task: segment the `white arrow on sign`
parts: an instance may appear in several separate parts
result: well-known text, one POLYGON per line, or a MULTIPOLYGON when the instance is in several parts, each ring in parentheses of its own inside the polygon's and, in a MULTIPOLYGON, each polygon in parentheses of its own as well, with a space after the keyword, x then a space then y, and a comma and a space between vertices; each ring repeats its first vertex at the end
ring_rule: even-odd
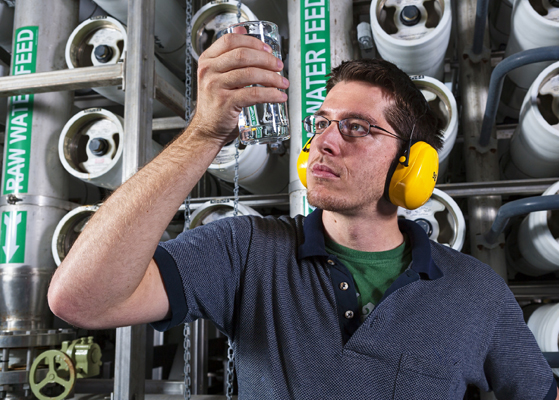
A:
POLYGON ((4 214, 4 224, 6 227, 6 243, 3 247, 3 250, 6 255, 6 263, 9 263, 11 259, 19 247, 17 244, 17 226, 21 223, 22 217, 21 213, 19 213, 12 211, 10 217, 8 214, 4 214))

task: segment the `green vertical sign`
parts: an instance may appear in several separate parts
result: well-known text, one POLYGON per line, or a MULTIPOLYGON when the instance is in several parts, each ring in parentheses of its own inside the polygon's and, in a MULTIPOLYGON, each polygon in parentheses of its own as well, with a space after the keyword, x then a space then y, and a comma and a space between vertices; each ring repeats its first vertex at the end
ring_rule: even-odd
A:
POLYGON ((0 258, 0 264, 13 263, 24 263, 27 215, 27 211, 10 211, 2 213, 0 240, 1 245, 0 258))
MULTIPOLYGON (((28 193, 31 136, 33 115, 34 94, 14 96, 9 99, 5 141, 4 174, 2 185, 3 195, 22 193, 28 193)), ((38 26, 22 27, 16 30, 12 58, 12 76, 34 73, 36 69, 38 33, 38 26)))
MULTIPOLYGON (((326 75, 330 73, 330 37, 329 14, 329 0, 301 0, 301 71, 302 111, 302 118, 317 112, 326 97, 326 75)), ((310 137, 303 128, 301 149, 310 137)))
MULTIPOLYGON (((302 118, 317 112, 322 104, 326 96, 326 75, 331 72, 330 59, 330 41, 329 8, 330 0, 300 0, 301 10, 301 68, 302 118)), ((302 136, 301 149, 311 136, 301 126, 302 136)), ((305 195, 303 199, 304 207, 303 214, 308 215, 312 210, 305 195)))

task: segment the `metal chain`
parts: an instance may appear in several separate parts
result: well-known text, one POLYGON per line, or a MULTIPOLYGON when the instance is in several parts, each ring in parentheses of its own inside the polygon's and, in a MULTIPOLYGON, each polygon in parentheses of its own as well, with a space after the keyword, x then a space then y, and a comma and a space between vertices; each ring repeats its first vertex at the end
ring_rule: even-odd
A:
POLYGON ((237 3, 237 23, 240 23, 241 21, 241 13, 242 1, 240 0, 237 3))
POLYGON ((184 360, 184 399, 189 400, 191 399, 191 377, 190 375, 191 371, 191 367, 190 363, 191 359, 191 350, 190 352, 191 344, 190 337, 191 335, 190 330, 190 326, 187 322, 184 325, 184 360))
MULTIPOLYGON (((192 0, 186 0, 186 36, 185 57, 185 117, 186 125, 189 124, 192 111, 192 56, 189 50, 191 41, 191 24, 193 9, 192 0)), ((184 231, 188 230, 190 226, 190 215, 191 217, 190 203, 191 195, 189 194, 184 202, 184 212, 185 222, 183 230, 184 231)))
POLYGON ((233 395, 234 385, 233 386, 234 368, 234 351, 231 340, 228 343, 228 352, 227 375, 227 389, 226 396, 227 400, 231 400, 233 395))
POLYGON ((191 210, 190 205, 191 199, 191 195, 190 192, 184 202, 184 217, 185 221, 184 223, 183 232, 188 230, 190 229, 191 219, 191 210))
POLYGON ((184 325, 184 360, 184 399, 190 400, 191 396, 191 379, 190 375, 191 371, 191 364, 190 366, 191 357, 190 346, 191 348, 190 335, 191 335, 190 330, 190 326, 187 322, 184 325))
POLYGON ((238 216, 239 194, 239 182, 238 184, 239 176, 239 147, 240 141, 238 137, 235 141, 235 158, 234 181, 234 216, 238 216))
POLYGON ((186 35, 185 58, 185 120, 188 125, 191 113, 192 101, 192 56, 190 51, 191 41, 191 22, 192 18, 193 10, 192 0, 186 0, 186 35))
MULTIPOLYGON (((231 340, 229 340, 227 357, 228 355, 227 371, 227 383, 226 400, 232 400, 234 385, 234 362, 235 356, 233 346, 231 340)), ((238 216, 239 194, 239 150, 240 140, 238 137, 235 142, 235 164, 234 187, 234 216, 238 216)), ((237 23, 241 23, 241 14, 242 0, 238 0, 237 5, 237 23)))
MULTIPOLYGON (((186 35, 185 58, 185 117, 186 125, 189 124, 192 111, 192 56, 190 52, 191 34, 191 23, 193 12, 192 0, 186 0, 186 7, 185 11, 186 17, 186 35)), ((191 339, 190 324, 184 323, 184 391, 183 395, 185 400, 191 400, 191 339)), ((183 231, 189 230, 190 226, 191 213, 190 206, 191 194, 189 193, 184 203, 185 208, 184 213, 185 221, 183 231)))

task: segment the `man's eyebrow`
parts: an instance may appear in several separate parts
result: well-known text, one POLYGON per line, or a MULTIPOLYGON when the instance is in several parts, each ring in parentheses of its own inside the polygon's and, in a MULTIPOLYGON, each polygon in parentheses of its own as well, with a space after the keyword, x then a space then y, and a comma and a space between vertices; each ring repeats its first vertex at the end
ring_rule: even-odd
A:
MULTIPOLYGON (((369 122, 369 123, 373 125, 377 125, 377 120, 373 117, 371 115, 354 112, 348 112, 341 115, 343 116, 339 119, 353 118, 362 119, 369 122)), ((325 116, 329 113, 327 111, 320 109, 313 115, 320 116, 325 116)))

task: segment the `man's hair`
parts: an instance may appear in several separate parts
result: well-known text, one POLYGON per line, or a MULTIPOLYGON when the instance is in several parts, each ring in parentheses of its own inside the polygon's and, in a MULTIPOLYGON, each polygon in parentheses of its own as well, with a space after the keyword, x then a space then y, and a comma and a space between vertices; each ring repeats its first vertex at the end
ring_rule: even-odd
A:
MULTIPOLYGON (((399 136, 408 141, 413 128, 413 141, 423 141, 433 146, 436 150, 440 150, 443 144, 442 135, 438 128, 438 120, 435 114, 429 107, 426 99, 407 74, 388 61, 377 59, 363 59, 341 62, 343 63, 331 71, 326 87, 327 93, 339 82, 363 81, 384 89, 391 102, 385 111, 384 116, 387 121, 399 136)), ((406 143, 402 142, 400 149, 407 147, 406 143)))

